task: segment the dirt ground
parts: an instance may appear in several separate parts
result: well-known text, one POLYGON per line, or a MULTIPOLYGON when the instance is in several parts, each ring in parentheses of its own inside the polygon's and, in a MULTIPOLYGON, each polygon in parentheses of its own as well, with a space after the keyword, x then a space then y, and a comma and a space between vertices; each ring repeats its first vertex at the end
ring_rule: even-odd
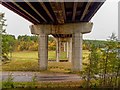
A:
POLYGON ((66 81, 77 81, 81 80, 81 77, 79 75, 75 74, 65 74, 61 73, 63 74, 57 73, 49 73, 51 74, 46 73, 34 72, 2 72, 1 75, 2 78, 0 78, 3 82, 4 81, 8 79, 9 76, 10 78, 10 74, 13 79, 13 81, 18 82, 30 82, 34 79, 33 78, 37 80, 35 81, 39 81, 42 82, 40 81, 45 82, 59 82, 63 81, 61 82, 66 81))

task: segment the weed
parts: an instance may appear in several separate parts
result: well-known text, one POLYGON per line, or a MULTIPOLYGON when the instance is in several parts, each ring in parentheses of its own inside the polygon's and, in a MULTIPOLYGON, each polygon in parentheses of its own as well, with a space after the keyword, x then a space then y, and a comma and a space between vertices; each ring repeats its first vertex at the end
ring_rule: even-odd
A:
POLYGON ((2 87, 5 88, 14 88, 13 79, 12 74, 11 72, 8 76, 8 77, 5 82, 2 83, 2 87))
POLYGON ((36 88, 35 87, 37 81, 37 78, 35 77, 37 77, 35 73, 33 77, 32 76, 32 80, 31 84, 32 88, 36 88))

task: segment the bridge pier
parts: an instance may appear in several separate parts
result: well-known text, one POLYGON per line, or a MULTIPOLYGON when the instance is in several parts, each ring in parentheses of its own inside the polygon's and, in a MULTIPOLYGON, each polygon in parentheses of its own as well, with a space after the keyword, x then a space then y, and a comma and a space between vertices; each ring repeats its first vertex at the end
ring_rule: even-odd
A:
POLYGON ((61 38, 55 38, 56 44, 56 62, 59 62, 60 60, 61 47, 61 43, 63 43, 63 51, 67 53, 66 56, 69 62, 73 61, 72 60, 72 38, 66 38, 66 40, 62 40, 61 38))
POLYGON ((72 36, 72 66, 73 64, 72 68, 73 66, 72 70, 75 71, 80 71, 82 68, 82 41, 83 37, 82 39, 82 33, 74 33, 72 36))
POLYGON ((59 62, 60 56, 61 47, 61 43, 60 38, 56 38, 56 62, 59 62))
POLYGON ((66 50, 67 54, 67 58, 69 58, 69 42, 67 40, 66 44, 67 42, 67 52, 66 50))
MULTIPOLYGON (((31 32, 32 34, 36 34, 39 35, 39 58, 40 70, 47 70, 48 58, 48 50, 47 45, 48 47, 47 43, 48 45, 47 35, 52 34, 52 35, 61 34, 69 34, 73 36, 68 39, 69 43, 68 44, 69 48, 68 52, 69 50, 69 61, 73 62, 72 63, 72 70, 76 72, 80 71, 81 69, 82 71, 82 44, 83 34, 91 32, 93 24, 93 23, 88 22, 86 23, 75 23, 71 24, 57 25, 33 25, 29 28, 31 28, 31 32)), ((60 50, 59 52, 60 48, 59 47, 60 43, 59 45, 60 36, 59 38, 58 36, 59 40, 57 39, 56 38, 57 42, 57 62, 59 62, 60 50)))
POLYGON ((66 43, 65 41, 63 44, 64 45, 63 49, 64 47, 64 52, 66 52, 66 46, 67 48, 66 43))
POLYGON ((69 57, 68 58, 69 62, 72 62, 72 38, 70 38, 69 41, 69 50, 68 54, 69 52, 69 57))
POLYGON ((38 57, 39 61, 38 59, 40 70, 47 70, 48 60, 48 36, 45 34, 41 34, 37 37, 39 37, 38 41, 39 39, 38 53, 39 51, 38 55, 39 59, 38 57))

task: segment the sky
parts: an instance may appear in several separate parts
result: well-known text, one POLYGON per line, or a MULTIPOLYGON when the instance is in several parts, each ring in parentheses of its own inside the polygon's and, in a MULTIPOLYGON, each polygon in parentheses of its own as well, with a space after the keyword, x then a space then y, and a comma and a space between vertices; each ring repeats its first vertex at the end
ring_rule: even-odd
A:
MULTIPOLYGON (((120 0, 106 0, 106 1, 93 17, 91 20, 92 23, 93 21, 93 26, 92 31, 91 33, 85 34, 83 35, 83 39, 101 40, 105 40, 113 33, 115 33, 117 37, 118 35, 118 1, 120 1, 120 0)), ((31 23, 25 19, 13 12, 1 5, 0 6, 0 12, 1 12, 5 13, 5 17, 7 20, 6 24, 7 22, 6 32, 9 34, 15 35, 16 37, 20 35, 31 35, 31 33, 29 27, 29 26, 33 24, 31 23)))

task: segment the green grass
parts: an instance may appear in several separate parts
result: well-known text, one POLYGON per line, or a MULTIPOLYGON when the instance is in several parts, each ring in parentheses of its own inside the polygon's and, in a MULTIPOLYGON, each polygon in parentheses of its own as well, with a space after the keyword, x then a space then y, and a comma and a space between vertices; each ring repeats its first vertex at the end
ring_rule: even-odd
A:
MULTIPOLYGON (((56 60, 56 51, 49 51, 48 54, 48 59, 51 60, 56 60)), ((67 54, 66 52, 61 52, 60 55, 60 59, 63 60, 67 59, 67 56, 66 58, 67 54)))
MULTIPOLYGON (((33 85, 33 82, 13 82, 12 85, 12 87, 11 86, 11 85, 7 84, 6 86, 6 82, 2 82, 2 88, 14 88, 20 88, 24 90, 26 88, 32 88, 30 89, 34 88, 38 88, 42 89, 43 87, 43 90, 47 90, 45 89, 50 90, 48 89, 52 90, 52 88, 68 88, 69 89, 70 88, 74 88, 74 89, 79 87, 82 86, 83 82, 84 81, 76 81, 70 82, 72 81, 68 81, 66 82, 35 82, 33 85)), ((53 89, 55 90, 57 89, 53 89)), ((60 90, 62 89, 58 89, 60 90)))
POLYGON ((37 55, 38 57, 38 52, 34 51, 30 52, 28 51, 25 51, 21 52, 13 52, 12 55, 12 59, 38 59, 38 58, 37 55))
MULTIPOLYGON (((12 59, 21 59, 25 60, 28 59, 33 60, 31 59, 38 60, 38 52, 36 51, 24 51, 22 52, 13 52, 12 55, 12 59)), ((56 52, 54 51, 49 51, 48 54, 48 59, 51 60, 56 60, 56 52)), ((67 57, 65 56, 67 56, 66 52, 61 52, 60 57, 60 59, 65 60, 63 59, 67 59, 67 57)))
MULTIPOLYGON (((7 63, 2 65, 2 70, 5 71, 39 71, 38 58, 38 52, 36 51, 31 51, 27 52, 29 51, 25 51, 23 52, 14 52, 12 53, 12 57, 11 61, 7 62, 7 63)), ((50 72, 48 73, 53 72, 51 73, 55 72, 66 73, 70 73, 71 71, 71 63, 69 62, 49 62, 48 65, 48 70, 44 72, 50 72)), ((48 54, 48 58, 52 60, 55 60, 56 59, 55 52, 56 51, 49 51, 48 54)), ((83 51, 83 62, 87 62, 89 53, 88 51, 83 51)), ((66 53, 64 52, 61 53, 61 58, 59 58, 63 60, 68 58, 66 58, 66 53)))
POLYGON ((48 54, 48 59, 51 60, 55 60, 56 58, 56 52, 54 51, 49 51, 48 54))

